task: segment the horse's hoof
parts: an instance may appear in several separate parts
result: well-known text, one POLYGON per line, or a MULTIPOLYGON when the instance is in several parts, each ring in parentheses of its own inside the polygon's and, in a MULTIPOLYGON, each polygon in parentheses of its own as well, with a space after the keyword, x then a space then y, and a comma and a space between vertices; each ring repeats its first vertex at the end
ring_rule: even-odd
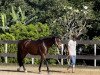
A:
POLYGON ((49 72, 48 72, 48 75, 51 73, 49 72))
POLYGON ((41 74, 41 72, 38 73, 41 74))
POLYGON ((27 70, 23 71, 26 73, 27 73, 27 70))
POLYGON ((49 71, 47 75, 50 75, 50 73, 49 71))
POLYGON ((20 68, 18 68, 17 71, 20 71, 20 68))

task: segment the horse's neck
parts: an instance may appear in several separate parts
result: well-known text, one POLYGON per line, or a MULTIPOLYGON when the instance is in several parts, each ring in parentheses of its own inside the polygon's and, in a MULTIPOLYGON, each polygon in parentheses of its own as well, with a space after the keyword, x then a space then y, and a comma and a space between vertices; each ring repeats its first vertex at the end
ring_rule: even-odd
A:
POLYGON ((46 40, 45 39, 45 43, 47 47, 51 47, 54 43, 54 40, 50 39, 46 40))

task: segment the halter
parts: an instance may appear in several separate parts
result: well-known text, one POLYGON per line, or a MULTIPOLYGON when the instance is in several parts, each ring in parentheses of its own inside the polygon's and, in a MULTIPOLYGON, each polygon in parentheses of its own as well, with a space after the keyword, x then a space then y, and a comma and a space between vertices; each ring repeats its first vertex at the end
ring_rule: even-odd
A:
POLYGON ((56 44, 59 49, 60 47, 61 41, 58 37, 58 41, 57 38, 55 38, 55 44, 56 44), (59 45, 59 43, 60 43, 60 44, 59 45))

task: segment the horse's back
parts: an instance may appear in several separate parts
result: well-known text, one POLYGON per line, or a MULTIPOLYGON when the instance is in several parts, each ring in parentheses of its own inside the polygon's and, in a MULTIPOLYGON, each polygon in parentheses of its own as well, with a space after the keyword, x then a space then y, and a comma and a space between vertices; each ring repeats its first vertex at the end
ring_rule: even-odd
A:
POLYGON ((32 39, 25 39, 23 40, 19 40, 18 43, 18 48, 21 47, 22 47, 28 44, 31 40, 32 39))
POLYGON ((25 39, 23 40, 19 40, 18 45, 18 50, 22 52, 22 53, 25 52, 30 53, 28 54, 38 55, 39 53, 39 47, 43 46, 42 45, 42 40, 33 40, 29 39, 25 39))
POLYGON ((29 39, 25 39, 23 40, 19 40, 18 43, 17 48, 18 46, 18 51, 22 51, 21 52, 24 50, 25 52, 26 47, 25 46, 29 43, 27 42, 31 40, 29 39))

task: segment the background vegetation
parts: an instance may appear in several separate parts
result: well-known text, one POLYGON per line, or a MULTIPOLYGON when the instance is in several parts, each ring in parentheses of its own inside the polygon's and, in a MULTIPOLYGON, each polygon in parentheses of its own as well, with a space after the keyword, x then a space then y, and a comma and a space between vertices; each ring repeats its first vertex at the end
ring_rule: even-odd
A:
MULTIPOLYGON (((83 40, 81 39, 88 40, 100 39, 100 7, 100 1, 98 0, 60 0, 0 0, 0 40, 18 40, 28 38, 35 40, 40 38, 55 35, 57 35, 62 37, 62 39, 69 39, 71 34, 75 34, 78 36, 78 40, 83 40)), ((8 52, 16 52, 16 45, 9 45, 8 47, 9 47, 8 52)), ((2 53, 4 48, 3 45, 0 45, 0 53, 2 53)), ((14 60, 10 59, 9 62, 15 62, 16 60, 16 59, 14 60)), ((36 63, 38 63, 38 59, 36 59, 36 63)), ((1 62, 3 62, 3 58, 2 57, 1 62)), ((53 48, 51 51, 52 54, 52 50, 54 50, 53 48)), ((31 62, 27 62, 27 59, 26 62, 29 63, 31 62)), ((53 62, 55 62, 54 60, 53 62)))

